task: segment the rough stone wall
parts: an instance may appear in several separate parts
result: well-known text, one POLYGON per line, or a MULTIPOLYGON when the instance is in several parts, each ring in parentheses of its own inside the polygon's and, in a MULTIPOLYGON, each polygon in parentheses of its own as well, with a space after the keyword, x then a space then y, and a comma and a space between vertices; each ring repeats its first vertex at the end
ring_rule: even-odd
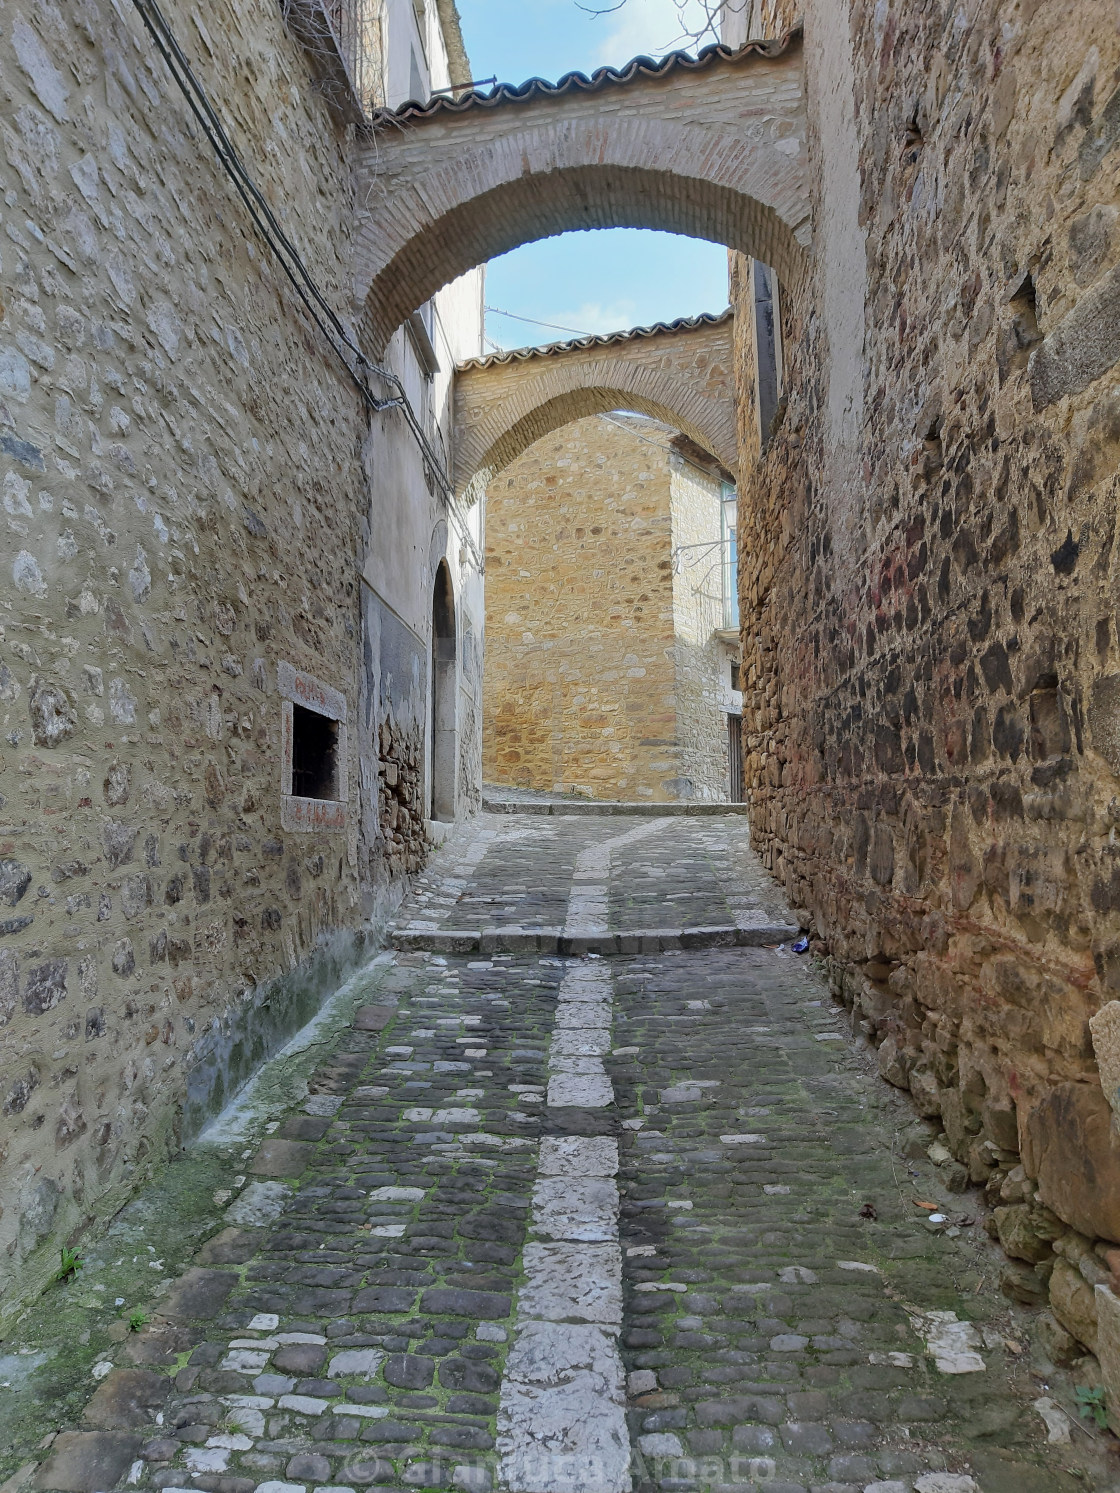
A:
POLYGON ((721 479, 718 469, 703 468, 674 449, 670 457, 672 536, 675 563, 673 576, 676 738, 681 766, 678 797, 726 801, 729 790, 728 738, 725 712, 729 702, 729 653, 715 634, 723 625, 721 526, 721 479))
MULTIPOLYGON (((1117 504, 1118 216, 1120 105, 1115 7, 1102 2, 920 5, 827 2, 807 16, 807 86, 814 103, 814 276, 803 298, 784 297, 787 409, 769 450, 757 460, 752 410, 741 410, 741 572, 748 780, 755 846, 817 931, 840 988, 879 1042, 882 1072, 942 1122, 959 1168, 1001 1203, 1000 1236, 1018 1261, 1004 1288, 1051 1301, 1071 1324, 1071 1273, 1089 1293, 1102 1261, 1080 1268, 1093 1239, 1120 1240, 1117 1151, 1101 1089, 1089 1018, 1120 991, 1120 881, 1114 841, 1120 801, 1117 504), (831 136, 842 134, 847 106, 858 138, 858 180, 829 184, 831 136)), ((746 304, 738 318, 744 392, 753 381, 746 304)))
POLYGON ((485 664, 482 689, 485 780, 547 791, 575 791, 599 798, 675 799, 680 766, 676 743, 672 547, 668 429, 648 420, 595 416, 575 423, 535 444, 492 485, 488 494, 485 664))
MULTIPOLYGON (((276 667, 286 661, 355 700, 359 643, 356 559, 361 488, 358 406, 256 240, 131 8, 97 0, 0 4, 3 220, 0 278, 0 474, 5 512, 0 595, 0 912, 0 1235, 6 1307, 55 1267, 59 1243, 114 1209, 180 1133, 184 1104, 196 1116, 248 1073, 268 1040, 262 992, 281 1006, 315 1000, 314 981, 276 986, 328 932, 358 923, 356 774, 345 830, 280 831, 281 702, 276 667)), ((311 87, 304 57, 283 28, 279 6, 215 2, 204 13, 170 0, 164 9, 327 295, 345 306, 351 195, 344 137, 311 87)))

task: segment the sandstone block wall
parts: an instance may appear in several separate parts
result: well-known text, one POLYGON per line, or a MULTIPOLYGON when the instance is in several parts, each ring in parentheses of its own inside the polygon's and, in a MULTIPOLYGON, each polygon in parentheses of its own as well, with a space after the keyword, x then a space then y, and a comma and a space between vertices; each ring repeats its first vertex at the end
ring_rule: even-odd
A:
POLYGON ((667 801, 689 796, 726 797, 725 721, 719 710, 719 646, 711 644, 712 605, 699 559, 674 576, 674 545, 719 537, 718 478, 685 460, 673 446, 673 430, 652 421, 617 415, 583 419, 536 443, 493 484, 488 492, 486 622, 484 685, 484 775, 488 781, 550 791, 576 791, 595 797, 667 801))
MULTIPOLYGON (((1014 1246, 1020 1215, 1005 1217, 1007 1243, 1026 1277, 1008 1287, 1043 1296, 1053 1266, 1044 1213, 1082 1241, 1061 1246, 1076 1264, 1095 1238, 1120 1239, 1115 1188, 1100 1185, 1117 1167, 1088 1019, 1120 990, 1120 911, 1114 839, 1120 801, 1116 375, 1120 346, 1118 43, 1114 7, 1098 2, 888 6, 830 1, 815 11, 806 43, 814 170, 814 275, 804 297, 784 297, 788 405, 772 443, 759 459, 749 406, 741 410, 741 568, 748 776, 755 845, 827 946, 837 984, 879 1041, 882 1071, 942 1122, 958 1162, 1010 1209, 1028 1209, 1034 1244, 1014 1246), (843 139, 847 96, 859 172, 830 160, 829 138, 843 139)), ((749 395, 753 377, 743 266, 739 265, 741 385, 749 395)))
POLYGON ((677 777, 668 432, 652 422, 594 416, 571 424, 534 445, 492 485, 488 495, 485 665, 483 695, 484 776, 486 780, 548 791, 577 791, 593 797, 672 797, 663 785, 677 777))

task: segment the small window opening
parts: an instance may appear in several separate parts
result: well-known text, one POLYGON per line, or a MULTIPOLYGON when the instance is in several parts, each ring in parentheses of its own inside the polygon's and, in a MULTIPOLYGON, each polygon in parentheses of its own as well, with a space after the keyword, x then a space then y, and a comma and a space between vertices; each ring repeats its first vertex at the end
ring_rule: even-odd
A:
POLYGON ((338 795, 337 749, 338 743, 338 722, 293 703, 292 770, 292 796, 312 799, 334 801, 338 795))
POLYGON ((916 99, 904 130, 901 152, 903 167, 916 164, 925 142, 925 132, 923 128, 925 110, 921 101, 916 99))
POLYGON ((782 353, 777 279, 771 268, 755 259, 752 263, 756 368, 756 401, 761 447, 765 450, 779 423, 782 409, 782 353))

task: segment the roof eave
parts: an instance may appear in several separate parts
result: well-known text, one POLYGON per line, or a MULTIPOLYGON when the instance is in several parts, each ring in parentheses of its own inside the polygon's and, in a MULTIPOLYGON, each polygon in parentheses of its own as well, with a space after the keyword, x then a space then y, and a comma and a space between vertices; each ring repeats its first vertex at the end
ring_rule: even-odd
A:
POLYGON ((729 306, 719 313, 702 313, 698 316, 625 329, 605 334, 595 334, 566 341, 534 345, 491 354, 483 358, 470 359, 457 366, 457 371, 490 367, 509 362, 551 357, 573 352, 583 352, 640 339, 651 339, 664 335, 676 335, 720 325, 733 317, 733 308, 729 306))
MULTIPOLYGON (((685 51, 675 51, 657 59, 642 55, 632 59, 623 68, 602 67, 589 76, 578 72, 567 73, 554 84, 542 78, 533 78, 520 85, 500 83, 488 92, 475 89, 464 92, 457 98, 439 94, 425 101, 409 101, 396 110, 384 109, 374 113, 372 125, 398 125, 406 119, 413 122, 447 113, 461 113, 470 109, 514 106, 540 98, 553 99, 578 91, 595 93, 613 87, 626 86, 639 78, 652 79, 663 78, 678 70, 702 71, 720 62, 742 63, 753 57, 768 59, 780 57, 802 40, 802 26, 800 22, 774 41, 752 40, 735 49, 716 44, 703 48, 694 56, 685 51)), ((454 9, 454 0, 437 0, 442 17, 444 5, 454 9)), ((464 51, 463 60, 469 71, 464 51)))

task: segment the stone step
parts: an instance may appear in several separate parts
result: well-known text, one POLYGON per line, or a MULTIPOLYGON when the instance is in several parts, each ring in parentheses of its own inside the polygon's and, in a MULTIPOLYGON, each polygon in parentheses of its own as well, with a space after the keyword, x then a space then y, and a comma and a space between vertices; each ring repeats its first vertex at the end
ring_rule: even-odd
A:
POLYGON ((723 947, 756 947, 782 943, 797 938, 802 930, 793 923, 741 923, 699 927, 642 929, 611 932, 570 932, 558 927, 526 929, 513 926, 454 930, 397 928, 390 935, 390 943, 395 949, 445 954, 509 953, 629 955, 684 950, 702 950, 723 947))
POLYGON ((726 801, 681 801, 666 803, 582 800, 530 800, 508 799, 484 795, 482 801, 483 812, 498 814, 516 814, 566 816, 700 817, 748 814, 750 806, 745 803, 726 801))

